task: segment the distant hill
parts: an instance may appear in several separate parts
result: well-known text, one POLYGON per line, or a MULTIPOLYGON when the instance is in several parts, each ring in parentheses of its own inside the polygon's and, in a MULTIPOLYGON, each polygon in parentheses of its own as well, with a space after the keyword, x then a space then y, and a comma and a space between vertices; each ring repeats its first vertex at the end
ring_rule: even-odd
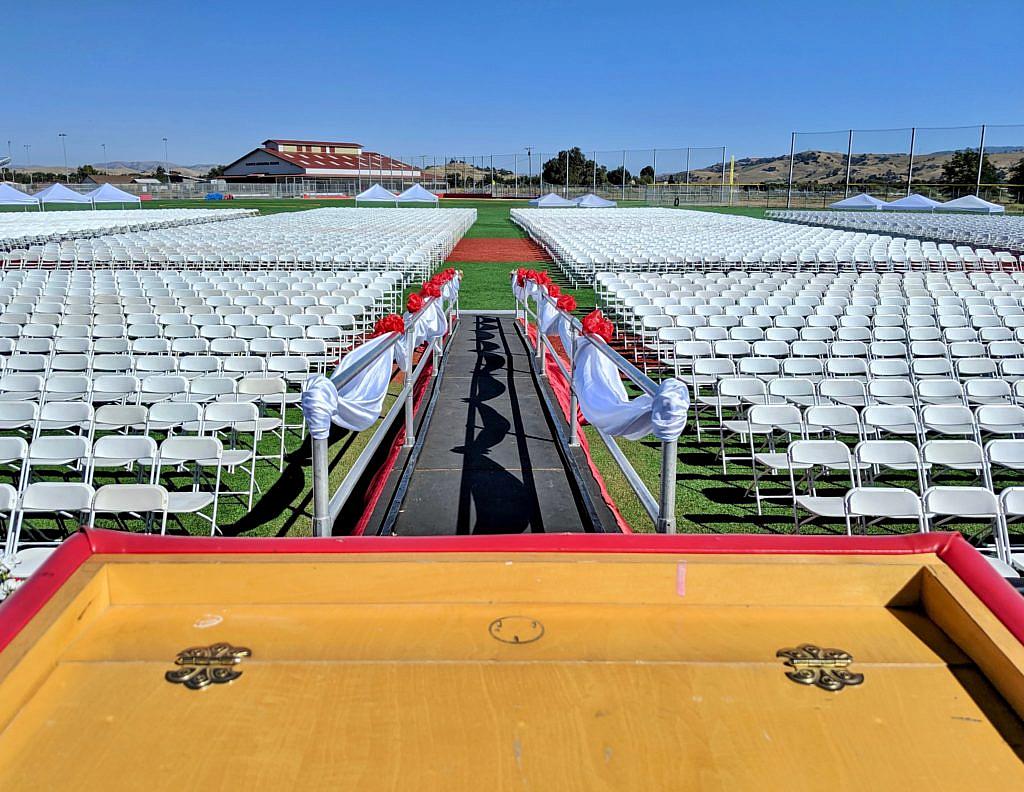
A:
MULTIPOLYGON (((166 168, 164 161, 154 160, 145 161, 114 161, 99 163, 89 163, 99 172, 111 175, 124 175, 154 172, 158 166, 166 168)), ((187 176, 205 176, 212 168, 220 166, 215 164, 197 164, 185 166, 170 162, 169 169, 187 176)), ((32 164, 29 166, 15 165, 11 168, 16 172, 40 172, 63 173, 65 169, 63 165, 50 165, 32 164)), ((70 166, 73 172, 78 165, 74 164, 70 166)))
POLYGON ((169 167, 170 170, 177 171, 185 175, 194 176, 205 176, 213 167, 220 167, 216 164, 202 164, 182 165, 170 162, 168 166, 161 160, 147 160, 145 161, 112 161, 100 163, 92 163, 92 166, 98 170, 115 175, 121 175, 131 173, 146 173, 155 171, 157 167, 169 167))
MULTIPOLYGON (((846 152, 839 152, 810 150, 797 152, 794 158, 794 181, 799 182, 811 181, 827 184, 840 184, 846 182, 846 152)), ((855 183, 880 183, 905 181, 909 162, 909 154, 888 154, 860 153, 852 156, 851 181, 855 183)), ((735 180, 737 184, 761 184, 769 182, 784 182, 788 181, 789 155, 785 154, 773 157, 736 159, 735 164, 735 180)), ((952 150, 915 155, 913 179, 920 183, 938 182, 942 175, 942 166, 952 157, 952 150)), ((1005 146, 986 149, 986 156, 999 171, 1002 178, 1024 157, 1024 146, 1005 146)), ((690 181, 694 183, 708 182, 721 183, 721 166, 690 171, 690 181)), ((685 181, 685 172, 671 174, 676 181, 685 181)), ((659 174, 659 182, 668 175, 659 174)))

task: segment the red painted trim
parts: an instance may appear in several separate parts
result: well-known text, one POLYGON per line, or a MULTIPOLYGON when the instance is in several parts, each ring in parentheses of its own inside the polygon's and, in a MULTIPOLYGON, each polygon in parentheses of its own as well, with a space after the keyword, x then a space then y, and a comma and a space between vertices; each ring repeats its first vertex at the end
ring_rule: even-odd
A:
POLYGON ((80 566, 95 552, 88 535, 83 531, 73 535, 63 542, 29 579, 22 583, 0 606, 0 652, 9 644, 80 566))
POLYGON ((150 554, 173 553, 195 554, 298 553, 411 553, 423 552, 466 553, 638 553, 820 555, 899 555, 940 552, 952 534, 936 533, 878 537, 839 537, 808 535, 716 534, 659 535, 655 534, 546 534, 403 537, 352 536, 325 538, 279 538, 156 536, 109 530, 83 530, 95 554, 150 554))
MULTIPOLYGON (((392 440, 386 459, 371 479, 364 497, 364 506, 361 516, 351 534, 359 536, 364 534, 374 511, 383 493, 388 480, 395 467, 398 457, 405 442, 406 432, 403 421, 392 440)), ((433 380, 433 362, 427 364, 413 388, 413 416, 420 414, 420 407, 428 385, 433 380)))
POLYGON ((967 586, 1022 644, 1024 644, 1024 598, 993 568, 989 562, 958 533, 949 535, 938 555, 967 586))
MULTIPOLYGON (((631 527, 619 510, 615 501, 608 490, 602 475, 590 452, 589 442, 584 429, 586 421, 582 413, 578 408, 577 439, 602 498, 612 515, 620 531, 627 534, 634 532, 631 527)), ((566 422, 569 423, 569 411, 571 404, 571 391, 570 384, 554 360, 554 355, 550 349, 545 348, 545 364, 548 377, 548 383, 555 396, 566 422)), ((536 326, 526 321, 526 332, 531 342, 536 343, 537 333, 536 326)), ((568 358, 563 353, 560 358, 563 365, 569 368, 568 358)), ((561 348, 561 343, 556 339, 552 342, 561 348)))
POLYGON ((934 553, 956 573, 1016 638, 1024 644, 1024 601, 959 534, 937 533, 876 537, 787 536, 740 534, 663 535, 649 534, 549 534, 418 537, 403 538, 367 536, 324 538, 218 538, 144 535, 116 531, 84 529, 60 546, 37 573, 0 606, 0 650, 6 646, 91 554, 247 554, 348 553, 369 554, 406 553, 656 553, 742 555, 906 555, 934 553))

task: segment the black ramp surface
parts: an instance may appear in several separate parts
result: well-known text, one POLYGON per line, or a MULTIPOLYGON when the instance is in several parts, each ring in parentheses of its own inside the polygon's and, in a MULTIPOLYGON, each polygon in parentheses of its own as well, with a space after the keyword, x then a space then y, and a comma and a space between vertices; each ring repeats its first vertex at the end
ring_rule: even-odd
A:
POLYGON ((438 396, 413 473, 392 532, 398 535, 469 534, 584 531, 586 526, 532 376, 527 350, 516 333, 513 317, 465 316, 450 346, 438 396))

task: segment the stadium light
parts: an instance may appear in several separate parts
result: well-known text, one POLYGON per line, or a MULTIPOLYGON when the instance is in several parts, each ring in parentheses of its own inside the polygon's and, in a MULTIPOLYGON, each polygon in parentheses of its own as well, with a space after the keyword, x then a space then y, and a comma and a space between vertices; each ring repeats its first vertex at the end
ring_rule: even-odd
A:
POLYGON ((31 165, 30 158, 30 154, 31 144, 23 144, 26 152, 26 166, 28 167, 30 180, 30 187, 34 185, 34 176, 30 166, 31 165))
POLYGON ((164 145, 165 153, 165 175, 167 179, 168 191, 169 191, 171 182, 170 175, 169 167, 168 146, 168 141, 167 137, 163 137, 162 140, 164 145))

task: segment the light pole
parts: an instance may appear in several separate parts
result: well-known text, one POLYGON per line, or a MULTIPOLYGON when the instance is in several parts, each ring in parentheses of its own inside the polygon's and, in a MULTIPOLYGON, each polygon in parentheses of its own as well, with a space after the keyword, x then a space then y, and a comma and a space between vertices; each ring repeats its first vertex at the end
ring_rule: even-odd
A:
POLYGON ((34 177, 31 168, 30 158, 30 154, 31 144, 24 144, 24 148, 26 153, 26 166, 28 167, 30 180, 30 187, 34 186, 34 177))
POLYGON ((163 137, 162 140, 164 145, 165 153, 165 174, 167 181, 167 188, 169 192, 170 186, 171 181, 169 168, 168 145, 168 141, 167 137, 163 137))
POLYGON ((8 176, 8 180, 12 180, 12 176, 13 172, 11 163, 13 162, 12 155, 12 144, 11 140, 7 140, 8 156, 8 161, 7 166, 8 176))
POLYGON ((107 161, 106 148, 106 144, 102 142, 101 146, 103 157, 103 162, 105 165, 107 161))
POLYGON ((69 183, 69 178, 70 176, 67 159, 66 144, 66 133, 58 133, 58 136, 61 140, 63 152, 64 160, 64 165, 66 173, 66 183, 69 183))
POLYGON ((528 172, 527 193, 532 192, 532 147, 527 146, 526 150, 528 157, 528 172))

